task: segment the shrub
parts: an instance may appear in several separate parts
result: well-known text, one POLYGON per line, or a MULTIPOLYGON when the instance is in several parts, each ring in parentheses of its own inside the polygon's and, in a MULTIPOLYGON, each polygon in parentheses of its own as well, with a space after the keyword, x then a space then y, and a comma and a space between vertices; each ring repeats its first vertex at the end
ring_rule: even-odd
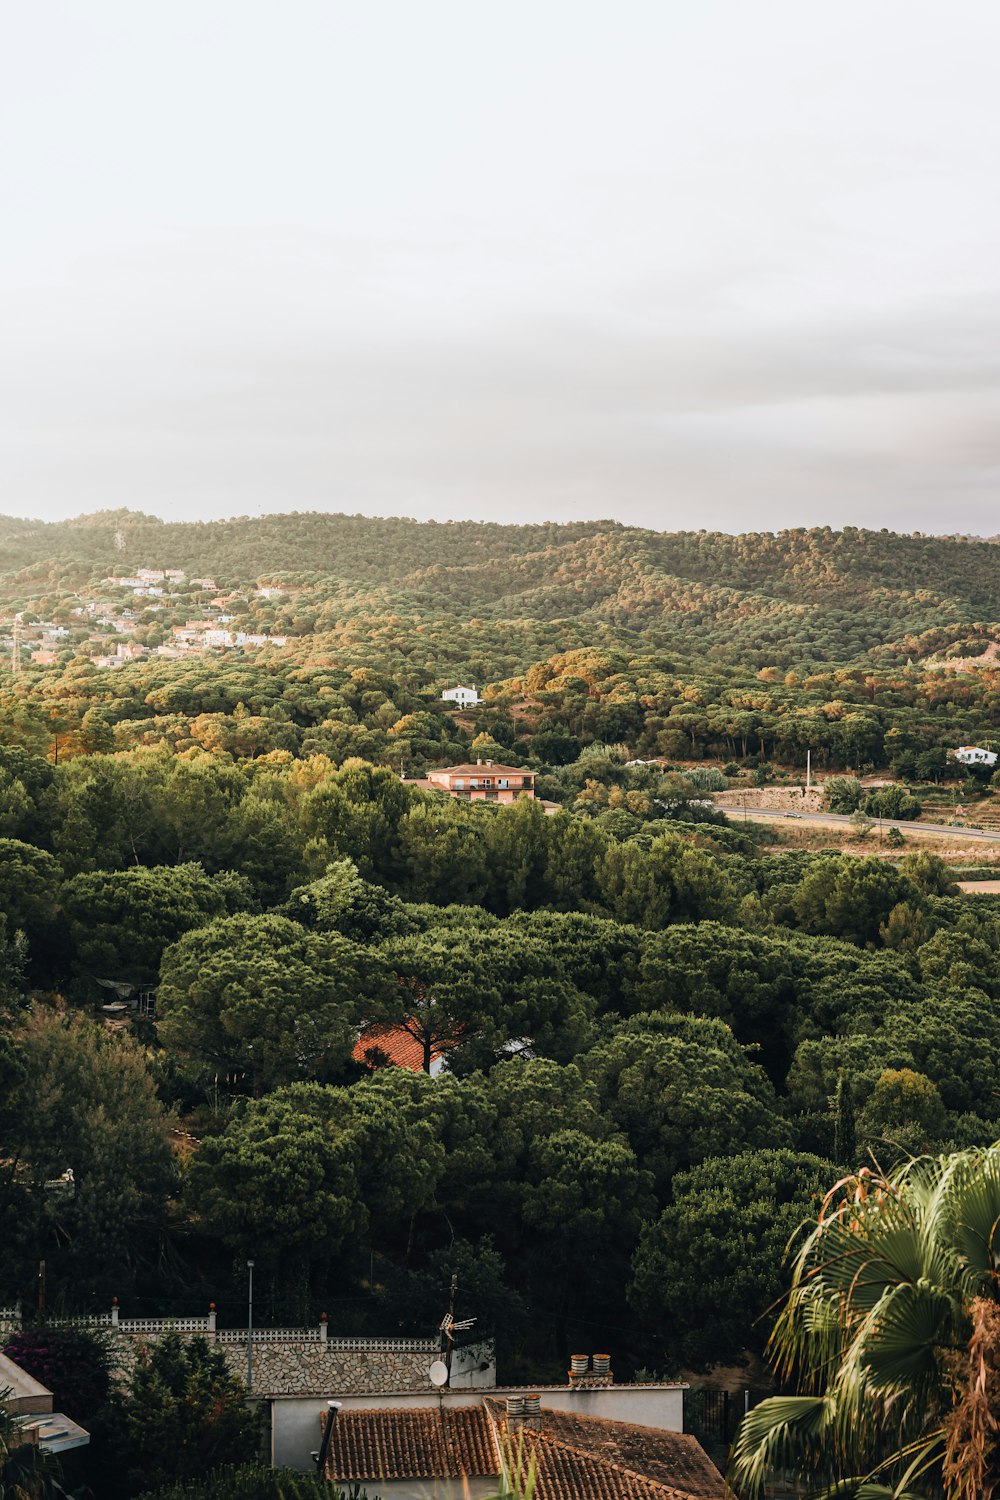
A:
POLYGON ((111 1363, 106 1339, 89 1329, 41 1325, 11 1334, 2 1351, 53 1393, 56 1408, 85 1425, 106 1402, 111 1390, 111 1363))
POLYGON ((701 791, 713 792, 726 790, 728 783, 725 775, 714 767, 696 767, 691 769, 686 773, 689 780, 701 791))

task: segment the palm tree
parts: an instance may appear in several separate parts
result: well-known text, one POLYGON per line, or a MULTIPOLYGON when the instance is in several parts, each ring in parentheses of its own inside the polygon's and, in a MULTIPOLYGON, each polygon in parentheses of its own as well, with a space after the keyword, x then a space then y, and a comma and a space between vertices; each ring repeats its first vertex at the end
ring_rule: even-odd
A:
POLYGON ((865 1170, 836 1184, 794 1254, 791 1288, 773 1332, 769 1352, 782 1383, 797 1393, 766 1399, 744 1419, 733 1450, 731 1482, 746 1500, 758 1495, 769 1476, 783 1472, 811 1486, 810 1493, 839 1500, 928 1500, 990 1500, 1000 1492, 1000 1150, 997 1146, 911 1161, 885 1177, 865 1170))

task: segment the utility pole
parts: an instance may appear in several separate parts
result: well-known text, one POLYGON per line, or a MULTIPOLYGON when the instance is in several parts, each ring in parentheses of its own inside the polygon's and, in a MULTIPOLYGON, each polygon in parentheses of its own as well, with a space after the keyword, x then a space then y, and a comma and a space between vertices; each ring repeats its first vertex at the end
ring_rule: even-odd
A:
POLYGON ((807 794, 811 789, 811 749, 807 749, 807 767, 806 790, 807 794))
POLYGON ((20 649, 21 645, 21 616, 19 612, 14 618, 13 627, 12 658, 11 669, 13 674, 18 674, 21 669, 20 649))
POLYGON ((46 1261, 43 1259, 39 1261, 38 1282, 38 1305, 39 1313, 44 1316, 45 1310, 46 1286, 46 1261))
POLYGON ((252 1340, 253 1327, 252 1318, 253 1294, 253 1275, 254 1261, 251 1259, 246 1262, 249 1275, 248 1296, 247 1356, 247 1388, 248 1394, 253 1394, 252 1340))

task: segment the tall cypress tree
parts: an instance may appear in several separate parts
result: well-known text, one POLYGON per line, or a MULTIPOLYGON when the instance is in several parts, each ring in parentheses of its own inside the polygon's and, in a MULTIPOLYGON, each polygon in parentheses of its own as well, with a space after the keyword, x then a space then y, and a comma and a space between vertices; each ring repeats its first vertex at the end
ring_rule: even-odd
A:
POLYGON ((842 1071, 838 1076, 835 1104, 834 1158, 839 1165, 853 1166, 856 1153, 856 1131, 853 1101, 850 1089, 842 1071))

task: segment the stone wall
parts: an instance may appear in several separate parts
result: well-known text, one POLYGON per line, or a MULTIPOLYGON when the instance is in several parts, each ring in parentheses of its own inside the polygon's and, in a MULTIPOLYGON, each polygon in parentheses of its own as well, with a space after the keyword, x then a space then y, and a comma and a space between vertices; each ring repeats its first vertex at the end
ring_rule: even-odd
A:
MULTIPOLYGON (((373 1350, 346 1350, 314 1345, 288 1345, 272 1343, 253 1347, 253 1386, 255 1395, 292 1395, 301 1394, 334 1395, 339 1391, 356 1391, 377 1394, 433 1390, 428 1373, 434 1354, 409 1351, 373 1350)), ((247 1352, 245 1344, 223 1346, 223 1352, 233 1372, 245 1381, 247 1372, 247 1352)))
MULTIPOLYGON (((436 1341, 400 1340, 328 1339, 321 1337, 283 1339, 277 1330, 262 1329, 253 1344, 253 1387, 255 1396, 332 1395, 339 1391, 378 1394, 432 1391, 428 1369, 437 1356, 436 1341)), ((134 1320, 143 1326, 132 1330, 103 1315, 65 1322, 89 1325, 108 1339, 114 1366, 123 1382, 128 1382, 143 1351, 175 1327, 170 1320, 134 1320)), ((203 1320, 181 1320, 177 1329, 183 1339, 202 1336, 219 1348, 234 1374, 247 1381, 247 1345, 245 1333, 185 1328, 184 1323, 198 1323, 203 1320)), ((21 1326, 20 1314, 14 1309, 0 1309, 0 1344, 6 1334, 21 1326)), ((495 1368, 485 1370, 475 1383, 485 1385, 495 1384, 495 1368)))
MULTIPOLYGON (((288 1395, 331 1395, 339 1391, 377 1393, 431 1391, 429 1368, 435 1353, 388 1349, 342 1348, 335 1344, 266 1342, 255 1342, 253 1348, 253 1391, 255 1396, 288 1395)), ((114 1361, 124 1380, 128 1381, 143 1350, 158 1340, 154 1334, 134 1336, 109 1330, 114 1361)), ((247 1378, 247 1346, 246 1341, 217 1344, 232 1372, 245 1383, 247 1378)), ((182 1333, 184 1339, 199 1335, 182 1333)))

